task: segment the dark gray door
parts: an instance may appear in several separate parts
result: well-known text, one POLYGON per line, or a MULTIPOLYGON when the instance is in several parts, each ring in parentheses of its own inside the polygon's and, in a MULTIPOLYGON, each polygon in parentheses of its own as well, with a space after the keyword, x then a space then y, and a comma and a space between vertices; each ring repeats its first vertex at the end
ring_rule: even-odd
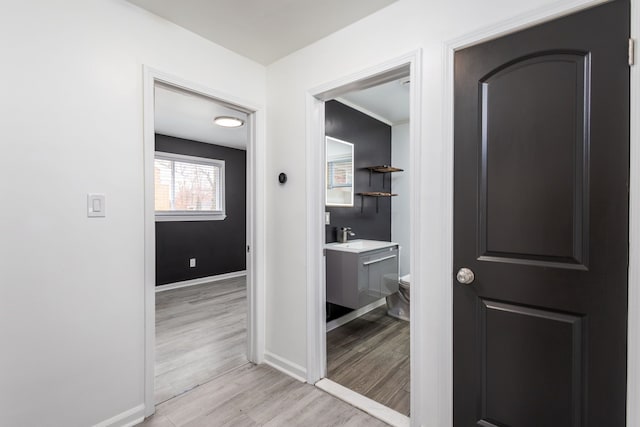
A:
POLYGON ((628 230, 629 122, 629 72, 627 52, 629 32, 629 1, 616 1, 460 51, 455 54, 454 275, 463 266, 473 271, 476 279, 469 285, 454 280, 454 423, 456 427, 484 426, 537 427, 618 427, 625 426, 628 230))

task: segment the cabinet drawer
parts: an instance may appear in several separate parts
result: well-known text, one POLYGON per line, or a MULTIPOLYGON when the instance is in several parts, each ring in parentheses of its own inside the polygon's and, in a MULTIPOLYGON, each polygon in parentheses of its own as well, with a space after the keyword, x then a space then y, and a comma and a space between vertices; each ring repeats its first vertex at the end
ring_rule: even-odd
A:
POLYGON ((352 253, 328 250, 326 256, 326 290, 327 302, 355 309, 365 306, 397 291, 398 287, 398 247, 394 246, 358 254, 352 253))
POLYGON ((383 250, 364 254, 359 258, 359 293, 358 298, 360 306, 363 306, 398 291, 398 252, 397 248, 387 248, 383 250))

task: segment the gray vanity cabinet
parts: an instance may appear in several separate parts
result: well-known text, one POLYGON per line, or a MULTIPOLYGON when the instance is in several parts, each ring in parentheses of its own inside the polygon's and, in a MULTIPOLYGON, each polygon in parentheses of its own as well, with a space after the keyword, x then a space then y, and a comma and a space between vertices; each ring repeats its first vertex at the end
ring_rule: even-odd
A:
POLYGON ((327 302, 354 309, 360 308, 398 291, 398 246, 358 253, 352 253, 343 251, 326 249, 326 286, 327 302))

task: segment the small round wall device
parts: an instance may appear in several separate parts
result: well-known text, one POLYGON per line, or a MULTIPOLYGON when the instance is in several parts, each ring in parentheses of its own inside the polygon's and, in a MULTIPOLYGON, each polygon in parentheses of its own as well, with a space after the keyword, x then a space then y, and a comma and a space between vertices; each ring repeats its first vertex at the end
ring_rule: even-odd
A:
POLYGON ((287 175, 284 173, 280 173, 278 177, 278 180, 280 184, 282 184, 286 183, 287 179, 287 175))

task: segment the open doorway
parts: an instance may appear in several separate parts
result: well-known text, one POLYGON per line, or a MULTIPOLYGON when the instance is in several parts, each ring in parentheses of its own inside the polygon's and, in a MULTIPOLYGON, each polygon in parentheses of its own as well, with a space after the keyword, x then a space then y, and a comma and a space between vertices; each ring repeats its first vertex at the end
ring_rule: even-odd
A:
POLYGON ((248 141, 247 113, 229 107, 209 98, 157 82, 155 86, 155 148, 154 171, 156 261, 156 285, 155 404, 162 403, 247 362, 246 221, 246 152, 248 141))
POLYGON ((320 153, 310 171, 313 190, 320 192, 313 210, 321 211, 308 224, 312 233, 310 253, 318 257, 310 262, 320 280, 312 280, 310 308, 314 340, 310 340, 309 381, 392 425, 408 426, 411 409, 411 378, 415 364, 413 341, 417 330, 412 287, 420 278, 412 270, 417 251, 417 188, 418 128, 411 118, 416 118, 419 82, 412 88, 411 76, 415 75, 419 55, 415 54, 391 62, 371 71, 325 86, 310 94, 311 131, 310 150, 320 153))
POLYGON ((403 77, 368 88, 350 92, 325 103, 325 120, 327 183, 326 210, 328 217, 325 233, 327 308, 327 378, 408 417, 410 402, 410 273, 409 269, 410 247, 409 192, 410 187, 409 126, 409 77, 403 77), (346 200, 335 200, 338 191, 343 194, 352 193, 346 200), (346 155, 342 147, 352 148, 346 155))
POLYGON ((256 285, 255 250, 251 251, 255 237, 255 167, 256 109, 223 94, 147 68, 145 78, 145 331, 146 338, 145 381, 145 416, 151 415, 157 405, 249 362, 259 363, 262 342, 258 318, 262 300, 256 285))

